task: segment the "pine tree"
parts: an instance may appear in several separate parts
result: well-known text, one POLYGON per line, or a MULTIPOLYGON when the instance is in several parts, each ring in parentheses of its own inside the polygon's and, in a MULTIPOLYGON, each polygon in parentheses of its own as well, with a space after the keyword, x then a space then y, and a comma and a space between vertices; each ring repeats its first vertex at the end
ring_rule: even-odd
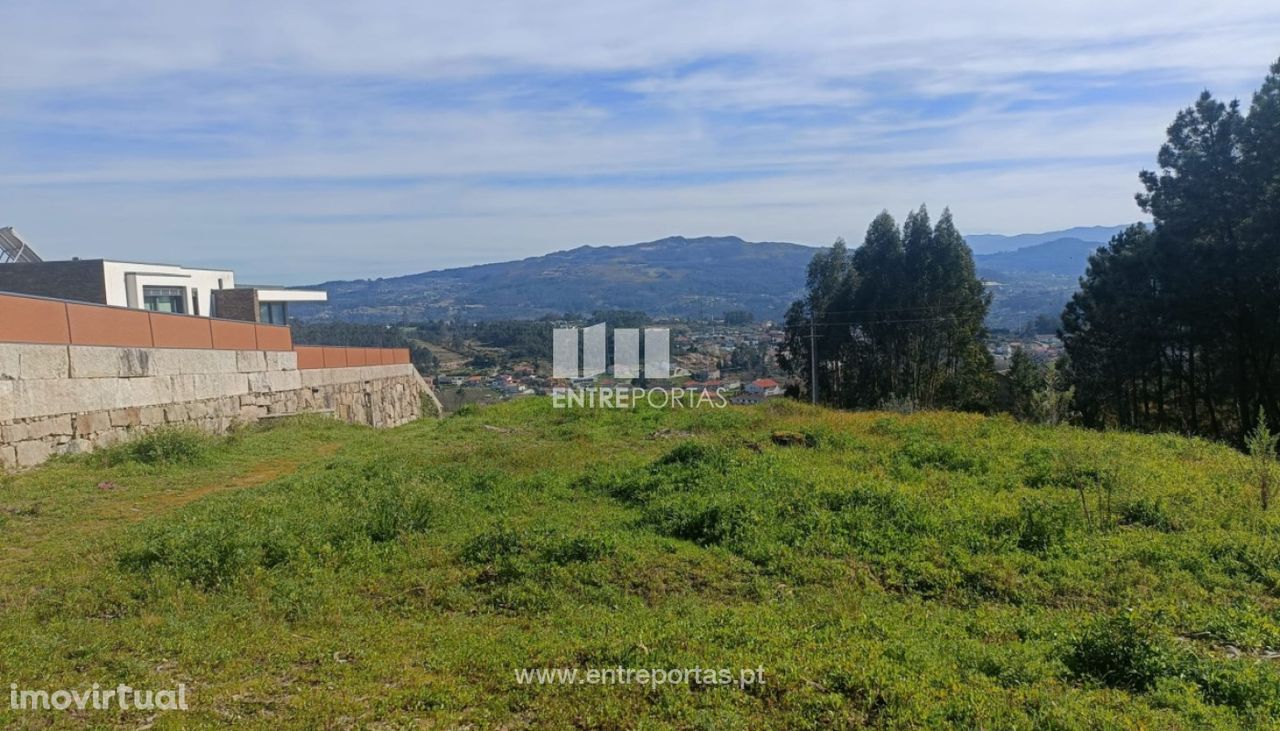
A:
POLYGON ((1142 171, 1138 204, 1153 217, 1153 228, 1135 227, 1123 232, 1092 257, 1080 289, 1063 313, 1063 336, 1071 362, 1069 375, 1083 419, 1088 424, 1185 431, 1241 441, 1258 410, 1280 414, 1280 265, 1280 66, 1278 62, 1253 98, 1247 117, 1241 114, 1238 102, 1223 103, 1205 91, 1192 106, 1178 113, 1158 154, 1159 171, 1142 171))

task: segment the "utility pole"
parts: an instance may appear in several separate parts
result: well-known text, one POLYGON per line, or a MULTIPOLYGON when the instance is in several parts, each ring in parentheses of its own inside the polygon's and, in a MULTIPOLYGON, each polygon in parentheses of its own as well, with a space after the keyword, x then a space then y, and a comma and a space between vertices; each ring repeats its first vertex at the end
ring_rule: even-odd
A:
POLYGON ((810 325, 810 332, 809 336, 810 344, 811 376, 810 388, 811 394, 811 401, 813 405, 817 405, 818 401, 817 367, 816 360, 816 341, 818 337, 815 328, 815 321, 811 314, 810 325))

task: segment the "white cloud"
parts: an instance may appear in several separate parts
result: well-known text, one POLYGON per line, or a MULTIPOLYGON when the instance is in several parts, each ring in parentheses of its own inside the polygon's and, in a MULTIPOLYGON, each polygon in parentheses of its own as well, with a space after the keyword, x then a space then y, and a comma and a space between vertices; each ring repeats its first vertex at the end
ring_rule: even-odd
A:
POLYGON ((1275 58, 1280 16, 1271 3, 1210 4, 1176 0, 1153 12, 1145 2, 971 3, 946 10, 914 0, 859 8, 844 2, 497 2, 478 9, 455 3, 385 2, 160 3, 124 2, 31 3, 0 0, 7 45, 0 86, 10 103, 0 109, 0 223, 16 225, 48 255, 106 255, 209 263, 219 256, 251 277, 298 283, 342 276, 390 274, 525 255, 586 243, 622 243, 669 234, 735 233, 751 238, 825 243, 840 234, 855 240, 878 209, 951 205, 964 230, 1022 231, 1133 220, 1137 168, 1153 159, 1167 122, 1206 85, 1226 96, 1248 94, 1275 58))

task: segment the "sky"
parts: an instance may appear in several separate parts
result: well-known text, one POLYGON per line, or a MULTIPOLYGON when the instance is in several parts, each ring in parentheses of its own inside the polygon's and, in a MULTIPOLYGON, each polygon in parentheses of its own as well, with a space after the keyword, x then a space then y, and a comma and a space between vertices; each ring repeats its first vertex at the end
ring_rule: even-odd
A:
POLYGON ((1131 2, 846 2, 492 0, 488 2, 333 0, 182 3, 0 0, 0 226, 13 225, 45 258, 116 258, 236 269, 239 282, 294 284, 401 274, 530 256, 581 245, 627 244, 674 235, 739 235, 746 239, 826 244, 838 237, 859 242, 871 218, 884 208, 899 217, 923 202, 936 214, 949 205, 963 233, 1017 233, 1137 221, 1137 173, 1153 165, 1167 125, 1205 87, 1222 97, 1247 99, 1280 54, 1280 10, 1272 0, 1131 2))

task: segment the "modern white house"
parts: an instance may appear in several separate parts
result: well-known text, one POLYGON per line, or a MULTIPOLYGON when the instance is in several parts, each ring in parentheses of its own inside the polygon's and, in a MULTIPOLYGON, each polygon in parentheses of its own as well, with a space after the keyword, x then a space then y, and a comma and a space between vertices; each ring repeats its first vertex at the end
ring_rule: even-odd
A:
POLYGON ((164 312, 208 316, 214 315, 214 291, 235 288, 235 280, 233 271, 185 267, 181 266, 104 260, 101 263, 105 294, 103 304, 164 312))
POLYGON ((64 261, 19 262, 0 264, 0 291, 189 315, 217 317, 274 324, 287 324, 289 303, 322 303, 328 299, 325 291, 288 289, 283 287, 237 285, 233 271, 161 264, 99 259, 91 260, 72 259, 64 261))

